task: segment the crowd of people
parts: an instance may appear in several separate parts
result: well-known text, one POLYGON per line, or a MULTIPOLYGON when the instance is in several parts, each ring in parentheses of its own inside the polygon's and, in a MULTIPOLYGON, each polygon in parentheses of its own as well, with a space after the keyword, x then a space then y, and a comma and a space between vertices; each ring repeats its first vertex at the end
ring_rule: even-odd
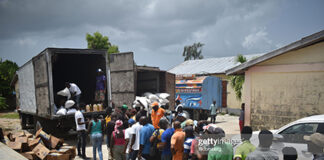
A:
MULTIPOLYGON (((150 115, 144 108, 138 108, 130 109, 125 105, 114 108, 109 107, 105 109, 107 114, 106 118, 93 116, 91 121, 85 120, 79 107, 75 114, 78 136, 77 150, 80 157, 86 158, 85 152, 86 138, 86 134, 89 133, 92 141, 93 149, 93 159, 96 159, 96 151, 98 151, 100 160, 102 160, 102 143, 105 136, 110 159, 121 160, 177 160, 234 160, 255 160, 264 159, 275 160, 279 159, 278 153, 270 149, 273 137, 272 132, 263 129, 258 135, 259 141, 259 146, 254 146, 250 141, 252 134, 252 128, 248 126, 241 127, 241 139, 242 143, 238 146, 234 152, 232 144, 226 141, 221 141, 225 138, 225 133, 223 129, 218 127, 206 120, 195 121, 186 116, 179 107, 175 117, 171 119, 167 118, 165 109, 160 106, 158 102, 151 103, 152 110, 150 115), (209 138, 213 138, 215 143, 210 143, 209 138), (89 124, 87 130, 85 124, 89 124)), ((297 159, 297 153, 295 149, 291 147, 286 147, 283 151, 284 159, 297 159)))

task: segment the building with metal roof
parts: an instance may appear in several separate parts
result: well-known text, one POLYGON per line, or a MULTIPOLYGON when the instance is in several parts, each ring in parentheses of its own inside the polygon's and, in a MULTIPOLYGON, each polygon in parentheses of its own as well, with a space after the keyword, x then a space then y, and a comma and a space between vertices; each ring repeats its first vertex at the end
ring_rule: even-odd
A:
MULTIPOLYGON (((225 57, 209 58, 197 60, 191 60, 185 61, 182 63, 167 71, 169 72, 178 75, 184 75, 189 74, 200 75, 221 74, 225 74, 225 71, 229 69, 239 65, 241 63, 235 62, 236 56, 232 56, 230 57, 225 57)), ((246 57, 248 61, 263 55, 264 54, 251 54, 249 55, 244 55, 244 57, 246 57)))

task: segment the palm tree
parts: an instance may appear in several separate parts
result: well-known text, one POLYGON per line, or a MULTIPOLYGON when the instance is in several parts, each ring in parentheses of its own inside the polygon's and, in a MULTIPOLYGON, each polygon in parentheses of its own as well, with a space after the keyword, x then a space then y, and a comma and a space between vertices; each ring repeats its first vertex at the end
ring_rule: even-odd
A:
POLYGON ((181 54, 185 57, 184 61, 195 59, 203 59, 202 51, 201 47, 205 45, 204 44, 199 42, 197 43, 192 44, 194 45, 185 46, 184 49, 183 54, 181 54))
MULTIPOLYGON (((233 76, 230 76, 230 83, 235 92, 237 99, 241 100, 242 94, 242 90, 245 78, 244 75, 237 75, 233 76)), ((235 60, 237 63, 241 63, 241 64, 247 61, 246 57, 242 56, 244 55, 238 54, 235 60)))

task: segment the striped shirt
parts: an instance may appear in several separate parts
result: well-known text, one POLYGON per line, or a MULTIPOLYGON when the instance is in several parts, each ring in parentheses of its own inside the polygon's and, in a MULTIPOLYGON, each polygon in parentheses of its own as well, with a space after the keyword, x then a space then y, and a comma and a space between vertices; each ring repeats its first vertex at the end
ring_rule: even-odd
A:
POLYGON ((190 153, 192 141, 194 140, 194 137, 189 137, 185 139, 184 146, 184 153, 190 153))

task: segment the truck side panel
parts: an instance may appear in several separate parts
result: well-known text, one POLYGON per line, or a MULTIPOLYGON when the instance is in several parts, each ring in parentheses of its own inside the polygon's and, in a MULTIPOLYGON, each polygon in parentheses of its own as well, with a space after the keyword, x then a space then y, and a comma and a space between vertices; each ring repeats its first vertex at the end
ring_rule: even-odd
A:
POLYGON ((112 101, 116 106, 120 106, 124 104, 131 105, 135 98, 135 70, 134 63, 133 54, 134 53, 131 52, 127 53, 123 53, 111 54, 110 59, 110 67, 111 73, 110 71, 111 81, 111 89, 112 101))
POLYGON ((34 69, 32 61, 30 61, 27 63, 22 67, 18 70, 19 84, 20 105, 20 111, 24 113, 27 113, 36 114, 36 108, 37 110, 36 103, 35 92, 34 73, 34 69))
POLYGON ((36 104, 37 108, 37 112, 38 116, 43 117, 49 117, 50 115, 50 108, 49 96, 48 70, 46 55, 46 50, 41 54, 33 58, 35 86, 36 104))

